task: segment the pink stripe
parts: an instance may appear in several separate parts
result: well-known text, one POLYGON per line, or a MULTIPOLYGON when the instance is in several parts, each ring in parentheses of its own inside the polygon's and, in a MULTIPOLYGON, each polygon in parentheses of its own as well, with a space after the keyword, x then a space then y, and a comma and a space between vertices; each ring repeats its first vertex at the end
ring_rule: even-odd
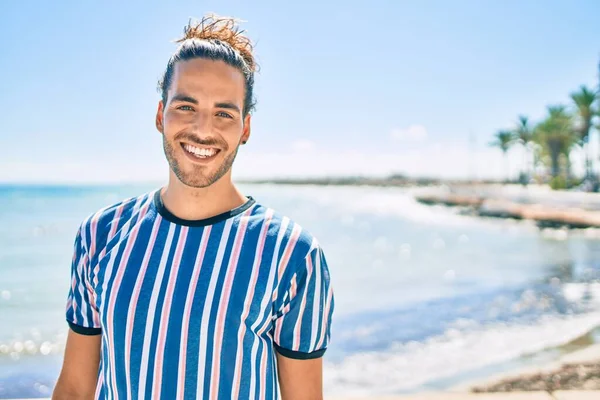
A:
POLYGON ((272 211, 268 209, 257 246, 257 253, 254 260, 252 274, 250 282, 249 292, 247 294, 244 309, 240 321, 240 328, 238 334, 238 345, 236 357, 233 386, 232 399, 237 399, 239 396, 241 381, 241 373, 243 361, 243 350, 242 352, 243 341, 246 331, 246 325, 245 321, 248 316, 254 295, 259 273, 261 261, 268 230, 272 217, 272 211))
POLYGON ((93 272, 94 274, 94 278, 93 282, 96 287, 98 283, 98 272, 100 264, 100 259, 105 255, 108 248, 108 243, 111 238, 115 235, 118 223, 114 223, 119 219, 121 215, 123 210, 128 203, 124 203, 119 207, 118 207, 113 218, 111 222, 111 229, 108 236, 107 241, 99 257, 97 258, 97 262, 93 272))
POLYGON ((277 344, 281 344, 281 335, 283 324, 283 320, 284 322, 283 316, 289 311, 290 307, 290 303, 289 303, 281 310, 282 316, 277 319, 275 326, 275 332, 274 339, 277 344))
MULTIPOLYGON (((77 276, 79 269, 80 265, 78 264, 75 268, 75 273, 72 278, 71 284, 71 288, 73 292, 73 297, 77 293, 76 288, 77 276)), ((70 305, 72 304, 73 312, 73 317, 75 324, 79 323, 77 316, 77 302, 73 301, 70 297, 70 303, 67 304, 70 305)))
POLYGON ((279 264, 278 276, 279 280, 280 280, 289 262, 292 253, 301 232, 301 228, 296 224, 293 229, 289 240, 284 251, 282 258, 279 264))
POLYGON ((301 305, 300 304, 299 316, 296 323, 293 341, 292 350, 298 351, 300 344, 300 336, 302 321, 303 316, 307 300, 308 286, 312 275, 313 269, 312 258, 307 256, 307 267, 308 271, 303 295, 301 305))
MULTIPOLYGON (((83 254, 79 254, 79 260, 77 260, 78 256, 78 252, 77 249, 73 252, 72 263, 78 262, 74 267, 75 270, 71 282, 71 287, 73 294, 78 293, 79 286, 83 285, 86 288, 86 284, 85 275, 83 266, 87 259, 87 251, 85 247, 83 226, 79 228, 80 246, 83 250, 83 254)), ((72 307, 73 313, 73 322, 77 324, 84 325, 84 320, 80 321, 77 315, 77 312, 79 308, 77 302, 70 298, 67 304, 68 308, 72 307)), ((84 317, 82 312, 82 317, 84 317)))
POLYGON ((92 219, 90 226, 90 231, 91 239, 89 251, 90 256, 92 255, 95 250, 97 225, 99 219, 101 214, 104 210, 101 210, 96 213, 92 219))
POLYGON ((189 327, 189 323, 191 316, 191 311, 197 284, 211 232, 211 226, 206 226, 201 239, 199 252, 194 266, 194 270, 190 285, 186 299, 182 328, 182 335, 180 345, 180 350, 177 393, 176 398, 178 399, 183 398, 185 381, 187 350, 187 344, 189 327))
MULTIPOLYGON (((94 286, 90 285, 86 279, 86 285, 91 303, 93 319, 93 327, 99 327, 101 326, 99 312, 97 305, 96 291, 94 289, 98 282, 98 278, 97 275, 99 267, 99 262, 101 258, 105 253, 108 247, 105 245, 97 259, 97 262, 95 267, 92 281, 94 286)), ((113 236, 117 225, 113 222, 119 219, 125 204, 123 204, 115 210, 115 215, 111 222, 112 224, 109 238, 113 236)), ((94 217, 91 229, 95 238, 97 235, 97 224, 100 217, 100 212, 94 217)), ((89 271, 88 279, 91 281, 92 271, 89 271)), ((94 241, 94 249, 95 247, 95 239, 94 241)))
MULTIPOLYGON (((113 323, 114 305, 120 288, 120 284, 130 256, 132 249, 137 237, 141 225, 137 224, 130 232, 122 258, 117 268, 117 274, 110 290, 110 295, 107 309, 107 328, 108 332, 107 337, 108 346, 113 345, 110 342, 113 337, 113 323)), ((110 357, 110 362, 112 383, 112 387, 116 388, 115 361, 114 357, 110 357)), ((139 217, 140 221, 144 217, 149 207, 149 203, 148 202, 140 212, 139 217)), ((115 397, 118 398, 118 393, 115 393, 115 397)))
POLYGON ((297 286, 296 273, 292 278, 289 293, 289 297, 288 304, 281 309, 282 316, 276 321, 275 326, 275 330, 274 339, 277 344, 281 344, 281 335, 283 324, 283 316, 290 310, 291 306, 291 302, 295 297, 297 293, 297 286))
POLYGON ((96 303, 96 293, 90 284, 89 284, 87 280, 85 283, 86 287, 87 292, 88 290, 88 296, 90 300, 90 305, 92 309, 93 321, 93 326, 97 328, 101 327, 100 326, 100 321, 98 309, 96 303))
POLYGON ((99 397, 102 387, 104 383, 104 373, 99 374, 95 392, 94 399, 99 399, 99 397))
POLYGON ((127 398, 131 398, 131 385, 129 373, 130 373, 130 357, 132 342, 132 334, 136 309, 139 296, 144 279, 157 235, 161 224, 162 218, 159 214, 155 219, 153 228, 140 269, 133 291, 132 299, 130 301, 128 311, 128 318, 126 324, 125 353, 125 368, 127 387, 127 398))
POLYGON ((266 383, 266 354, 267 356, 266 348, 266 344, 263 345, 261 360, 260 369, 260 394, 259 398, 261 399, 265 399, 266 383))
POLYGON ((329 323, 329 317, 330 309, 333 293, 332 287, 330 286, 328 290, 328 293, 326 303, 325 313, 322 328, 322 334, 316 348, 317 350, 320 349, 324 342, 325 338, 327 335, 327 329, 326 329, 329 323))
POLYGON ((278 283, 273 293, 273 302, 277 301, 278 294, 282 276, 289 262, 289 259, 297 241, 301 231, 301 228, 296 224, 292 229, 292 233, 290 239, 286 245, 283 256, 279 261, 278 268, 278 283))
MULTIPOLYGON (((118 225, 118 221, 120 218, 123 210, 127 204, 123 204, 117 208, 111 222, 111 228, 108 235, 106 244, 114 237, 118 225)), ((107 246, 105 245, 100 254, 98 258, 98 261, 104 256, 107 250, 107 246)))
POLYGON ((156 349, 158 349, 155 361, 153 389, 153 398, 157 399, 161 397, 160 393, 162 384, 162 377, 163 359, 165 344, 171 305, 175 286, 177 279, 180 264, 188 233, 188 227, 182 227, 179 236, 177 246, 168 280, 167 291, 165 297, 165 303, 162 309, 158 340, 156 349))
POLYGON ((217 321, 215 329, 212 375, 210 391, 210 399, 217 399, 218 393, 218 386, 220 375, 220 357, 223 338, 224 320, 227 311, 232 284, 238 263, 241 249, 247 228, 248 222, 248 217, 252 211, 252 207, 241 216, 235 240, 235 247, 230 258, 222 294, 217 313, 217 321))

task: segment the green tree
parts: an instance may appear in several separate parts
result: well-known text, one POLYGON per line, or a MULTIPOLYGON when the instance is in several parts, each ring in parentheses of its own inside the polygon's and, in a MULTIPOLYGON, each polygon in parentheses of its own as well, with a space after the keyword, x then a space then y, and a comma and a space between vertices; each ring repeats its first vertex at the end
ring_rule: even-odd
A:
POLYGON ((507 181, 510 180, 509 177, 508 151, 514 143, 515 139, 512 131, 506 130, 499 130, 495 135, 495 139, 490 145, 494 147, 499 148, 503 153, 505 165, 505 174, 507 181))
POLYGON ((572 115, 568 113, 566 107, 562 105, 548 106, 548 116, 541 122, 536 127, 534 131, 534 138, 542 147, 550 162, 551 174, 554 182, 560 175, 560 167, 561 155, 566 156, 566 167, 568 168, 569 164, 568 157, 574 145, 578 142, 578 137, 573 128, 573 119, 572 115))
POLYGON ((585 165, 585 177, 589 179, 592 174, 591 161, 589 145, 589 141, 591 130, 593 126, 592 120, 596 111, 594 107, 597 96, 597 92, 582 85, 578 91, 571 94, 571 98, 574 102, 577 108, 578 124, 575 130, 578 136, 578 144, 581 146, 585 153, 586 158, 585 165))
POLYGON ((531 157, 531 146, 533 139, 533 132, 531 127, 527 116, 519 115, 518 120, 516 127, 513 132, 514 138, 522 145, 524 150, 523 157, 523 170, 524 184, 528 181, 531 175, 531 171, 528 165, 528 161, 531 157))

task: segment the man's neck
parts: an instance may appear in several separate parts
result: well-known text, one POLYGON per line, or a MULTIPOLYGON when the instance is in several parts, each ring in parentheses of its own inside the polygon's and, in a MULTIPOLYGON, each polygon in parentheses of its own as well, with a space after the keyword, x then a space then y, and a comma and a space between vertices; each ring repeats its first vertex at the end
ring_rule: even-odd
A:
POLYGON ((176 176, 170 173, 169 183, 166 188, 161 189, 161 195, 164 206, 173 214, 179 218, 192 221, 206 219, 226 212, 236 208, 246 203, 248 199, 238 190, 232 182, 230 176, 225 176, 217 182, 210 186, 205 188, 192 188, 181 183, 176 176))

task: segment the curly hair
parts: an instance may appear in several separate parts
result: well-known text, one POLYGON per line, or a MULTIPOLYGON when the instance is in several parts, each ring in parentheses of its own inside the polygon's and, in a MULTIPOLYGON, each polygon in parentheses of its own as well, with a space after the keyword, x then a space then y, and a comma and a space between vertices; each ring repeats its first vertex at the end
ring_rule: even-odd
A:
POLYGON ((253 93, 254 85, 254 75, 258 67, 253 52, 253 45, 250 39, 244 35, 245 31, 239 29, 234 18, 218 16, 214 14, 208 14, 196 23, 191 21, 184 28, 184 36, 174 42, 181 44, 170 58, 165 71, 158 84, 158 90, 161 94, 163 103, 167 102, 167 95, 172 79, 174 68, 177 62, 200 58, 223 62, 237 69, 244 75, 245 83, 244 116, 253 111, 256 105, 253 93))

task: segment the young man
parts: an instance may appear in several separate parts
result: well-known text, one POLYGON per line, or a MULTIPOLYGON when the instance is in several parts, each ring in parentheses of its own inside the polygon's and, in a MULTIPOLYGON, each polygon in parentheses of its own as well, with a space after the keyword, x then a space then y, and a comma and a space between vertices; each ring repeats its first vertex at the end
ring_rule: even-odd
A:
POLYGON ((231 168, 240 145, 249 141, 250 133, 255 63, 250 42, 229 18, 207 17, 197 24, 187 26, 179 47, 170 60, 160 85, 162 96, 156 116, 156 126, 161 135, 170 170, 168 186, 101 209, 82 222, 75 239, 71 287, 65 316, 70 326, 63 366, 52 399, 277 399, 280 393, 284 400, 322 398, 322 356, 329 342, 334 300, 324 253, 316 239, 294 222, 242 194, 232 183, 231 168))

